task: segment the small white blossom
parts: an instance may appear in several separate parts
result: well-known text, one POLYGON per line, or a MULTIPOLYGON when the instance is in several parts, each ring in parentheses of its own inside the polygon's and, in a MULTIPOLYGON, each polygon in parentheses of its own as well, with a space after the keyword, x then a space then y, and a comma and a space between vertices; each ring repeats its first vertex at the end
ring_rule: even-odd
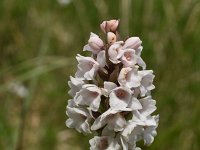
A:
POLYGON ((145 96, 147 92, 152 90, 156 87, 153 85, 153 80, 155 76, 153 75, 153 71, 151 70, 141 70, 143 71, 138 71, 138 73, 141 77, 142 76, 141 84, 140 89, 139 87, 141 93, 140 94, 141 96, 145 96))
POLYGON ((156 109, 156 105, 155 107, 156 103, 156 101, 151 98, 151 96, 147 96, 147 97, 140 99, 140 102, 142 106, 142 108, 143 109, 139 110, 142 115, 144 116, 148 116, 153 113, 156 109))
POLYGON ((101 91, 96 85, 90 84, 85 84, 80 91, 81 92, 78 92, 74 99, 75 103, 78 105, 83 105, 88 106, 88 108, 94 111, 97 111, 99 108, 101 100, 101 91))
POLYGON ((120 42, 116 42, 112 45, 110 47, 108 50, 109 59, 112 63, 117 64, 121 62, 119 59, 121 58, 123 54, 123 50, 122 47, 123 41, 118 41, 120 42))
POLYGON ((130 102, 132 94, 132 92, 129 88, 123 87, 116 87, 118 88, 113 89, 109 96, 110 97, 109 100, 110 108, 115 109, 119 109, 119 110, 127 107, 130 102))
POLYGON ((147 127, 145 128, 143 134, 144 142, 146 145, 150 145, 154 140, 154 138, 157 134, 156 129, 158 125, 159 118, 158 114, 157 116, 153 116, 154 120, 155 118, 156 124, 157 125, 147 127))
POLYGON ((79 63, 78 65, 78 69, 75 76, 77 78, 89 80, 93 80, 94 77, 96 73, 99 68, 99 63, 94 60, 94 59, 90 57, 86 57, 79 55, 76 57, 79 63))
POLYGON ((124 65, 124 67, 129 67, 134 66, 137 62, 138 57, 139 56, 135 55, 135 50, 133 49, 126 49, 123 51, 123 55, 121 59, 121 60, 124 65))
POLYGON ((77 131, 85 133, 89 133, 91 132, 90 129, 89 121, 91 118, 89 113, 86 109, 80 108, 71 107, 67 107, 67 109, 66 114, 67 114, 69 118, 66 122, 66 126, 70 128, 75 128, 77 131))
POLYGON ((89 140, 90 146, 90 150, 121 150, 121 147, 115 139, 108 136, 104 136, 100 137, 99 136, 95 136, 95 137, 89 140))
POLYGON ((136 141, 127 142, 121 135, 120 140, 123 150, 141 150, 141 148, 137 147, 136 146, 136 141))
POLYGON ((82 86, 84 83, 81 79, 77 78, 72 78, 74 77, 70 76, 70 81, 68 81, 68 83, 71 89, 70 89, 68 93, 73 97, 75 96, 77 92, 79 92, 82 87, 82 86))
POLYGON ((129 88, 139 87, 141 84, 142 77, 138 74, 138 71, 136 67, 125 67, 127 68, 122 68, 119 75, 118 80, 118 81, 121 86, 125 86, 129 88))

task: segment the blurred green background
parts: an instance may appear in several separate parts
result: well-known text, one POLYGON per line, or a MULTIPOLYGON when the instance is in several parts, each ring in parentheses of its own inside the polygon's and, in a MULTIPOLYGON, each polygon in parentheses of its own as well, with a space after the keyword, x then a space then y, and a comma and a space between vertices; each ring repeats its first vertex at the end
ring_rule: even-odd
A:
POLYGON ((200 50, 199 46, 200 42, 200 0, 175 0, 171 1, 163 0, 74 0, 0 0, 0 115, 0 150, 86 150, 89 148, 88 139, 91 137, 79 134, 72 129, 68 129, 65 125, 66 116, 65 111, 68 98, 69 100, 67 81, 70 75, 74 75, 77 63, 74 56, 78 53, 83 54, 82 49, 87 42, 89 35, 91 31, 98 34, 102 35, 99 28, 99 24, 104 20, 115 19, 120 19, 121 23, 120 29, 122 37, 131 36, 138 36, 142 39, 144 48, 142 56, 146 63, 148 69, 153 69, 156 75, 155 82, 156 88, 153 92, 153 98, 157 100, 157 111, 160 115, 160 121, 158 129, 158 134, 153 144, 149 147, 144 147, 145 150, 200 150, 200 144, 200 50))

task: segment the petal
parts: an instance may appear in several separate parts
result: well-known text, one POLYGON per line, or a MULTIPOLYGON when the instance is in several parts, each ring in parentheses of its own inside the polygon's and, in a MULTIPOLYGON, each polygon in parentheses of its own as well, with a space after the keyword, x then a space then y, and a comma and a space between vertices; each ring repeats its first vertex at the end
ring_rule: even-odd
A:
POLYGON ((130 101, 131 97, 131 92, 128 88, 122 87, 118 87, 116 88, 110 93, 109 98, 110 96, 109 103, 111 108, 114 109, 119 110, 123 108, 126 108, 128 105, 130 101))
POLYGON ((132 97, 132 100, 131 98, 129 105, 128 103, 128 107, 132 109, 133 110, 137 110, 142 109, 142 106, 138 99, 134 97, 132 97))
POLYGON ((141 108, 140 112, 143 116, 147 116, 154 112, 156 110, 156 106, 154 105, 156 105, 156 101, 154 100, 149 96, 146 97, 142 99, 140 99, 140 103, 142 104, 142 110, 141 108))
POLYGON ((99 63, 100 67, 104 67, 106 64, 106 62, 105 51, 100 51, 97 56, 97 62, 99 63))

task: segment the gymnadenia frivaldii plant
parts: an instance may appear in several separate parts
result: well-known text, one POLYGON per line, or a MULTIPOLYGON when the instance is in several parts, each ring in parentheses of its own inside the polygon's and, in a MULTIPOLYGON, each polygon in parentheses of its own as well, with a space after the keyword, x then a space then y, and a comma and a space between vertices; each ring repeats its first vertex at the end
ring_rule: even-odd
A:
POLYGON ((124 40, 120 39, 119 32, 118 33, 119 20, 112 20, 108 21, 103 21, 100 27, 105 34, 106 40, 102 40, 98 35, 91 33, 87 44, 84 46, 83 51, 91 51, 91 57, 86 57, 79 54, 76 57, 78 62, 77 71, 74 77, 70 76, 70 80, 68 83, 70 87, 69 93, 72 98, 68 102, 66 113, 69 118, 67 119, 66 124, 68 128, 75 128, 78 132, 88 134, 94 134, 93 138, 89 140, 90 146, 90 150, 138 150, 142 149, 137 146, 137 142, 143 140, 145 145, 150 145, 153 141, 157 133, 156 130, 160 116, 151 114, 156 110, 156 101, 152 99, 151 92, 155 87, 153 84, 154 75, 152 70, 146 70, 146 65, 141 56, 142 48, 143 50, 142 42, 139 37, 130 37, 124 40))

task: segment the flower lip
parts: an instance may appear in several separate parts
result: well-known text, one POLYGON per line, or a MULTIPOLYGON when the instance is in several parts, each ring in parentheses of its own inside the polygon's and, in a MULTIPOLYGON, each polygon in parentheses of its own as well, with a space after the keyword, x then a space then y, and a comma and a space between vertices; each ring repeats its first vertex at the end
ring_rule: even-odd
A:
POLYGON ((123 99, 126 97, 126 91, 123 90, 123 89, 119 89, 115 91, 117 97, 122 100, 123 99))
POLYGON ((109 145, 107 137, 102 137, 100 140, 100 141, 97 146, 99 150, 103 150, 107 148, 109 145))

